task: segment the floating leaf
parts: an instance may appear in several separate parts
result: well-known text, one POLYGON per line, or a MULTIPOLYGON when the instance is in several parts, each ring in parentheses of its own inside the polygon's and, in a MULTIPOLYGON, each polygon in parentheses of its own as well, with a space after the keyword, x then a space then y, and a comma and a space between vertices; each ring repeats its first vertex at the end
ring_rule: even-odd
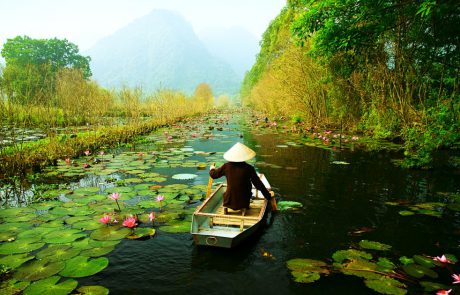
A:
POLYGON ((379 279, 382 275, 377 272, 378 265, 374 263, 366 260, 360 259, 352 260, 348 262, 342 264, 334 263, 334 265, 338 270, 347 275, 351 275, 368 279, 379 279))
POLYGON ((76 229, 63 229, 65 230, 61 230, 49 233, 43 237, 44 241, 48 243, 59 243, 59 244, 72 242, 78 239, 86 236, 86 234, 76 229))
POLYGON ((413 261, 414 261, 420 265, 425 266, 423 267, 431 268, 436 266, 436 264, 434 260, 432 258, 419 255, 414 255, 413 257, 413 261))
POLYGON ((359 244, 361 248, 374 250, 385 251, 389 250, 393 247, 392 246, 378 242, 365 240, 361 240, 359 243, 359 244))
POLYGON ((95 240, 120 240, 126 237, 126 236, 130 234, 130 229, 110 226, 109 227, 105 227, 95 230, 91 233, 90 237, 95 240))
POLYGON ((402 267, 404 271, 405 272, 411 276, 417 278, 421 278, 426 275, 427 276, 431 278, 437 278, 438 274, 432 270, 426 267, 416 264, 407 264, 409 265, 405 265, 402 267))
POLYGON ((90 276, 95 274, 101 271, 107 267, 109 262, 107 258, 103 257, 98 258, 90 260, 88 257, 78 256, 71 259, 66 262, 65 267, 60 273, 60 275, 68 277, 72 277, 76 278, 90 276))
POLYGON ((295 210, 297 210, 303 207, 303 204, 299 202, 291 201, 281 201, 277 203, 277 206, 280 211, 295 210))
POLYGON ((86 295, 107 295, 109 294, 109 290, 106 288, 102 286, 83 286, 79 288, 78 287, 77 292, 79 292, 79 294, 86 295))
POLYGON ((4 232, 19 233, 32 227, 32 225, 27 223, 19 223, 13 222, 15 223, 6 223, 0 224, 0 232, 4 232))
POLYGON ((424 290, 428 292, 435 291, 443 289, 446 290, 450 288, 449 286, 442 284, 433 282, 425 281, 421 281, 420 284, 424 289, 424 290))
POLYGON ((403 256, 399 258, 399 261, 404 265, 406 265, 414 263, 414 260, 405 256, 403 256))
POLYGON ((161 226, 160 229, 165 232, 172 233, 189 233, 191 228, 191 222, 189 221, 179 221, 175 222, 171 222, 169 225, 163 226, 161 226))
POLYGON ((154 236, 155 234, 155 229, 151 228, 135 228, 132 234, 126 237, 129 239, 136 239, 149 238, 154 236))
POLYGON ((80 255, 83 256, 92 257, 96 257, 103 256, 113 251, 114 250, 114 246, 109 246, 105 247, 97 247, 90 249, 83 250, 80 255))
POLYGON ((376 279, 369 280, 365 280, 365 282, 366 286, 373 290, 382 294, 399 295, 403 295, 407 293, 407 290, 404 289, 408 287, 407 286, 399 281, 389 277, 385 276, 381 276, 380 278, 376 279))
POLYGON ((379 271, 386 272, 390 272, 396 267, 395 264, 388 259, 387 258, 379 257, 379 258, 377 263, 379 271))
POLYGON ((195 178, 199 175, 193 174, 188 174, 185 173, 181 174, 176 174, 172 176, 173 179, 182 180, 190 180, 195 178))
POLYGON ((293 275, 296 282, 305 283, 310 283, 320 279, 320 274, 329 274, 329 270, 326 263, 322 261, 315 260, 309 259, 304 259, 299 258, 295 259, 287 260, 287 267, 291 270, 293 275))
POLYGON ((24 295, 38 295, 43 294, 64 295, 69 294, 77 287, 78 283, 75 279, 68 279, 60 283, 58 283, 61 277, 57 276, 53 276, 48 278, 35 282, 29 285, 24 291, 24 295))
POLYGON ((21 293, 25 288, 29 286, 30 282, 18 282, 18 281, 14 279, 10 279, 10 280, 2 282, 0 285, 0 293, 4 295, 10 295, 21 294, 21 293))
POLYGON ((80 250, 76 248, 71 248, 71 246, 67 245, 49 245, 48 247, 42 250, 36 254, 38 259, 45 259, 48 261, 63 261, 78 255, 80 252, 80 250))
POLYGON ((416 214, 412 211, 404 210, 400 211, 399 210, 399 214, 402 216, 409 216, 414 215, 416 214))
POLYGON ((14 275, 14 278, 23 281, 34 281, 49 277, 54 275, 61 271, 64 267, 64 262, 51 262, 42 260, 38 260, 30 263, 17 269, 14 275))
POLYGON ((7 243, 0 245, 0 254, 4 254, 7 255, 12 254, 27 253, 38 249, 44 246, 45 244, 40 242, 36 242, 36 239, 21 239, 23 240, 18 240, 13 242, 7 243))
POLYGON ((346 250, 340 250, 335 252, 332 256, 332 257, 336 262, 341 263, 345 260, 365 259, 368 260, 372 259, 372 255, 366 252, 353 249, 350 249, 346 250))
POLYGON ((28 254, 18 254, 16 255, 10 255, 0 258, 0 265, 2 264, 13 269, 17 268, 23 264, 24 263, 34 258, 36 256, 28 256, 28 254))

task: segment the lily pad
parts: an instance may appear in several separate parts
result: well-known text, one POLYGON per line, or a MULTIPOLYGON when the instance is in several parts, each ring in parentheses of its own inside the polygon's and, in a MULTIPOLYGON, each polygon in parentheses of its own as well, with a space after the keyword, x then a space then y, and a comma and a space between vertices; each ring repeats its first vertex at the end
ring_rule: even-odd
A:
POLYGON ((392 247, 392 246, 378 242, 365 240, 361 240, 359 243, 360 247, 366 249, 376 250, 381 251, 387 251, 391 249, 392 247))
POLYGON ((45 244, 46 243, 36 242, 36 239, 31 240, 27 239, 23 239, 8 243, 6 243, 0 245, 0 254, 4 254, 7 255, 12 254, 27 253, 38 249, 44 246, 45 244))
POLYGON ((317 260, 296 258, 298 259, 292 259, 287 262, 287 267, 291 270, 293 275, 296 282, 305 283, 310 283, 316 281, 320 278, 320 274, 329 274, 330 270, 326 267, 328 266, 325 262, 317 260))
POLYGON ((379 279, 382 275, 376 272, 378 268, 377 264, 367 260, 359 259, 351 260, 342 264, 334 263, 334 267, 340 271, 344 274, 349 275, 360 277, 367 279, 379 279))
POLYGON ((105 247, 97 247, 89 249, 83 250, 80 255, 83 256, 92 257, 96 257, 103 256, 113 251, 114 250, 114 246, 109 246, 105 247))
POLYGON ((0 293, 4 295, 10 295, 21 294, 21 290, 22 291, 30 285, 30 282, 20 282, 14 279, 10 279, 10 280, 2 282, 0 285, 0 293))
POLYGON ((28 254, 18 254, 16 255, 10 255, 0 258, 0 265, 2 264, 12 269, 18 268, 20 266, 24 263, 34 258, 36 256, 28 256, 28 254))
POLYGON ((416 214, 412 211, 404 210, 400 211, 399 210, 399 214, 402 216, 409 216, 414 215, 416 214))
POLYGON ((366 252, 353 249, 350 249, 346 250, 340 250, 335 252, 332 257, 336 262, 341 263, 345 260, 349 260, 364 259, 368 260, 372 259, 372 255, 366 252))
POLYGON ((64 229, 62 230, 56 231, 49 233, 48 234, 44 236, 43 240, 48 243, 55 243, 59 244, 68 243, 72 242, 78 239, 86 236, 86 234, 76 229, 64 229))
POLYGON ((385 276, 381 276, 380 278, 376 279, 369 280, 365 280, 365 282, 366 286, 375 291, 382 294, 397 295, 403 295, 407 293, 407 289, 406 291, 407 286, 399 281, 389 277, 385 276))
POLYGON ((190 180, 195 178, 199 175, 193 174, 181 173, 183 174, 176 174, 172 176, 173 179, 182 180, 190 180))
POLYGON ((107 226, 109 227, 98 228, 100 229, 95 230, 91 233, 90 237, 95 240, 100 240, 104 241, 109 240, 120 240, 124 238, 131 233, 131 230, 127 228, 116 227, 112 226, 107 226))
POLYGON ((63 261, 78 255, 80 252, 80 250, 76 248, 72 248, 71 246, 67 245, 49 245, 48 247, 42 250, 36 254, 37 258, 41 259, 45 259, 48 261, 63 261))
POLYGON ((416 264, 407 264, 409 265, 405 265, 401 268, 403 268, 404 272, 411 276, 419 279, 425 276, 425 275, 429 277, 434 279, 438 277, 438 274, 434 271, 429 268, 416 264))
POLYGON ((71 277, 76 278, 90 276, 95 274, 101 271, 107 267, 109 263, 108 259, 104 257, 97 258, 95 259, 89 260, 88 257, 82 256, 78 256, 71 259, 66 262, 65 267, 59 274, 66 277, 71 277))
POLYGON ((57 276, 53 276, 48 278, 35 282, 29 285, 24 291, 24 295, 38 295, 42 294, 63 295, 69 294, 77 287, 78 283, 75 279, 68 279, 62 282, 58 283, 61 277, 57 276))
POLYGON ((163 226, 161 226, 160 229, 165 232, 172 233, 189 233, 191 228, 191 222, 189 221, 179 221, 175 222, 171 222, 169 225, 163 226))
POLYGON ((405 256, 403 256, 399 258, 399 261, 404 265, 406 265, 414 263, 414 260, 405 256))
POLYGON ((135 228, 133 233, 130 235, 126 237, 129 239, 136 239, 149 238, 154 236, 155 234, 155 229, 151 228, 135 228))
POLYGON ((32 225, 27 223, 19 223, 13 222, 15 223, 6 223, 0 224, 0 232, 4 232, 19 233, 32 227, 32 225))
POLYGON ((450 288, 449 286, 442 284, 433 282, 425 281, 421 281, 420 284, 424 289, 425 291, 430 292, 439 290, 443 289, 446 290, 450 288))
POLYGON ((277 203, 277 206, 280 211, 295 210, 297 210, 303 207, 303 204, 299 202, 291 201, 281 201, 277 203))
POLYGON ((413 258, 414 261, 420 265, 421 265, 428 268, 432 268, 436 266, 436 264, 434 260, 432 258, 419 255, 414 255, 413 258))
POLYGON ((23 281, 34 281, 46 278, 54 275, 61 271, 64 267, 64 262, 51 262, 42 260, 38 260, 30 263, 17 269, 14 275, 14 278, 23 281))
POLYGON ((79 288, 78 287, 77 292, 79 292, 79 294, 86 295, 107 295, 109 294, 109 290, 106 288, 102 286, 83 286, 79 288))

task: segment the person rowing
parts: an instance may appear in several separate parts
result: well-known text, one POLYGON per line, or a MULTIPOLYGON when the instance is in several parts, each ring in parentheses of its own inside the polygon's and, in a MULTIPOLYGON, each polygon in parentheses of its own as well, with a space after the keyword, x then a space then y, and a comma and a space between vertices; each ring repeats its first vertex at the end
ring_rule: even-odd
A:
POLYGON ((227 180, 227 188, 224 194, 223 201, 224 212, 227 214, 229 208, 233 210, 242 210, 244 215, 246 210, 249 209, 250 201, 252 194, 252 185, 261 192, 264 197, 271 202, 273 211, 277 210, 273 192, 268 190, 262 182, 256 172, 254 167, 245 162, 255 157, 256 153, 253 150, 243 144, 238 142, 229 149, 223 156, 227 163, 218 168, 211 164, 209 174, 211 178, 216 179, 225 176, 227 180))

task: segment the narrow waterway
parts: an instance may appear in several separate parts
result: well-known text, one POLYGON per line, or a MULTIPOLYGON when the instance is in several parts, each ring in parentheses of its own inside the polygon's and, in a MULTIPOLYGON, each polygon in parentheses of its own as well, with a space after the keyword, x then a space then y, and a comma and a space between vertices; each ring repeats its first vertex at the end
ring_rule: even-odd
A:
MULTIPOLYGON (((122 240, 107 256, 110 265, 99 273, 78 279, 79 285, 100 285, 109 289, 112 294, 373 294, 361 278, 333 272, 310 284, 295 282, 286 262, 295 258, 309 258, 332 264, 333 252, 352 248, 359 249, 360 240, 376 241, 393 247, 381 255, 397 263, 401 256, 411 257, 415 255, 438 256, 448 252, 460 258, 459 247, 460 223, 456 206, 439 205, 444 203, 455 204, 451 198, 460 194, 459 170, 448 166, 429 171, 407 170, 396 167, 390 160, 401 156, 397 153, 388 151, 372 152, 341 150, 329 150, 306 146, 295 138, 271 127, 257 128, 249 124, 239 114, 213 115, 209 120, 187 122, 146 136, 125 156, 126 148, 113 151, 112 159, 97 177, 87 172, 82 176, 77 168, 61 166, 61 170, 79 180, 73 183, 67 183, 68 187, 89 186, 100 188, 98 194, 107 196, 107 189, 115 184, 103 185, 108 177, 118 181, 131 179, 135 176, 159 173, 165 180, 161 185, 181 184, 189 187, 207 185, 209 162, 221 160, 222 153, 239 140, 258 152, 254 163, 258 171, 265 174, 277 195, 278 201, 295 201, 304 205, 301 209, 268 214, 264 227, 253 237, 236 249, 221 249, 195 246, 188 232, 175 233, 164 231, 159 226, 154 237, 146 240, 122 240), (120 160, 129 157, 146 157, 145 161, 124 173, 110 168, 116 162, 126 170, 128 165, 120 160), (158 151, 167 152, 167 157, 178 155, 183 160, 163 158, 150 166, 147 156, 157 155, 158 151), (170 177, 179 173, 196 174, 194 179, 178 180, 170 177), (206 170, 198 170, 195 163, 207 163, 206 170), (185 168, 180 162, 189 162, 185 168)), ((413 280, 407 283, 408 294, 420 294, 424 290, 413 280)), ((126 186, 150 186, 161 179, 153 178, 142 183, 134 182, 126 186)), ((147 198, 138 190, 131 201, 133 205, 147 198)), ((448 274, 433 281, 448 284, 452 284, 448 274)), ((188 205, 189 215, 199 203, 195 201, 188 205)), ((94 164, 90 171, 95 171, 99 164, 94 164)), ((66 183, 58 178, 55 182, 66 183)))

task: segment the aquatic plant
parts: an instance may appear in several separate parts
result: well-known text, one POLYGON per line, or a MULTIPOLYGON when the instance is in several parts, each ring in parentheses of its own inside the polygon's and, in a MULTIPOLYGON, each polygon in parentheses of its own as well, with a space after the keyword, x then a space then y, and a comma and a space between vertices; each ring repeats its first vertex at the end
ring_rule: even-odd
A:
POLYGON ((162 203, 165 198, 164 195, 157 195, 155 199, 156 199, 156 201, 160 203, 160 211, 162 211, 162 203))
POLYGON ((117 206, 119 211, 121 211, 121 209, 119 205, 118 201, 120 197, 120 194, 117 192, 115 192, 111 194, 110 197, 110 198, 116 202, 117 206))
POLYGON ((128 217, 122 222, 123 226, 130 228, 132 228, 136 226, 137 226, 137 221, 135 217, 128 217))
MULTIPOLYGON (((438 294, 449 294, 444 292, 449 292, 448 287, 439 283, 421 280, 427 277, 431 279, 437 279, 439 275, 435 267, 442 267, 448 264, 454 265, 457 260, 455 256, 448 254, 440 256, 432 257, 420 255, 415 255, 411 258, 403 256, 399 258, 402 265, 398 265, 386 257, 380 257, 364 251, 356 249, 338 250, 332 255, 333 263, 331 264, 318 260, 314 260, 301 258, 297 258, 287 261, 287 267, 291 270, 294 281, 302 283, 311 283, 319 280, 322 275, 328 275, 334 273, 340 273, 363 278, 366 286, 381 294, 391 294, 398 295, 407 293, 408 283, 415 284, 419 284, 424 290, 429 292, 437 290, 438 294)), ((391 246, 379 242, 363 240, 359 244, 360 248, 377 251, 383 253, 390 250, 391 246)), ((460 283, 460 276, 456 274, 450 274, 454 280, 452 284, 460 283)))
POLYGON ((109 215, 104 215, 103 217, 99 219, 100 222, 104 224, 108 224, 109 223, 111 219, 109 215))

